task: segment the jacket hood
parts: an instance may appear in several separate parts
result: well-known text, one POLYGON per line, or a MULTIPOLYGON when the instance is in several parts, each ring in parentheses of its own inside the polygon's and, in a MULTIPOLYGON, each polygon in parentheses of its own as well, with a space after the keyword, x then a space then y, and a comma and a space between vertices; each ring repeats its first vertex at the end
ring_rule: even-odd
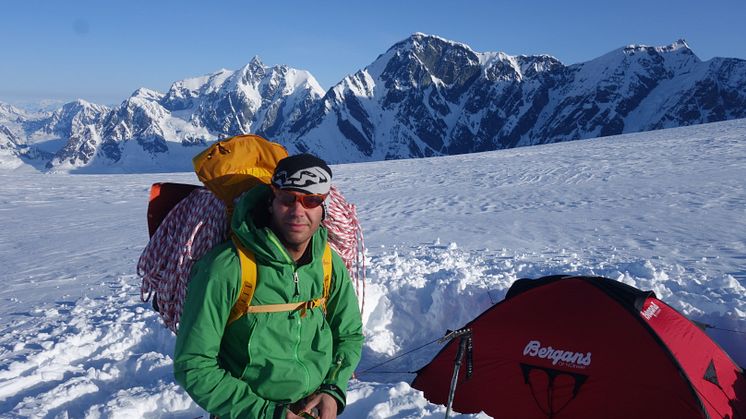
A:
MULTIPOLYGON (((238 238, 245 247, 253 252, 258 262, 272 266, 295 264, 277 236, 270 228, 270 218, 268 207, 272 195, 271 188, 267 185, 261 184, 244 193, 237 201, 231 220, 231 230, 238 238)), ((327 240, 327 229, 321 226, 313 235, 310 243, 313 259, 321 259, 327 240)))

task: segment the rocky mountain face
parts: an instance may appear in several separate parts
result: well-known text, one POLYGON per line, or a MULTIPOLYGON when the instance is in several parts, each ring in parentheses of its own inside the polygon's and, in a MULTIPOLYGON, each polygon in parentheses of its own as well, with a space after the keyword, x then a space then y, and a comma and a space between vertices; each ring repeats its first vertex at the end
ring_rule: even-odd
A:
POLYGON ((208 77, 181 81, 174 84, 161 102, 164 107, 170 111, 188 112, 194 125, 222 137, 252 132, 261 133, 270 138, 281 137, 286 133, 287 128, 308 111, 311 106, 323 95, 323 91, 316 81, 309 73, 284 66, 270 68, 263 65, 258 58, 254 58, 248 65, 236 72, 221 71, 208 77))
POLYGON ((166 94, 143 88, 137 90, 129 98, 113 109, 88 103, 81 100, 66 104, 55 113, 31 116, 23 115, 20 119, 24 134, 32 143, 44 139, 64 139, 64 145, 45 163, 48 170, 76 171, 82 168, 94 171, 140 171, 189 170, 191 163, 188 156, 197 154, 200 148, 218 139, 244 133, 258 133, 269 138, 282 137, 287 129, 317 101, 324 92, 310 73, 285 66, 266 67, 256 58, 239 71, 222 70, 210 75, 175 82, 166 94))
POLYGON ((589 62, 568 66, 549 56, 510 56, 500 53, 476 53, 467 46, 431 36, 417 34, 395 45, 368 67, 348 77, 328 92, 315 110, 293 131, 301 149, 321 150, 320 155, 331 155, 338 161, 404 158, 475 152, 596 137, 746 117, 746 60, 718 58, 702 63, 682 40, 665 47, 628 46, 589 62), (325 140, 329 137, 341 138, 343 150, 325 140))
POLYGON ((52 113, 32 115, 0 103, 0 145, 6 150, 26 148, 24 159, 47 159, 48 170, 129 171, 190 170, 190 157, 216 139, 252 132, 281 143, 291 152, 310 151, 334 163, 458 154, 604 136, 746 117, 746 60, 719 57, 702 63, 682 40, 665 47, 627 46, 588 62, 567 66, 550 56, 511 56, 501 53, 478 53, 463 44, 424 34, 415 34, 393 46, 366 67, 324 92, 310 73, 285 66, 266 67, 257 57, 238 71, 221 70, 213 74, 175 82, 165 94, 142 88, 114 109, 81 101, 71 102, 52 113), (35 142, 54 139, 64 143, 50 159, 49 153, 33 153, 35 142))
POLYGON ((34 117, 27 112, 9 105, 0 103, 0 170, 16 169, 20 167, 27 166, 28 162, 49 160, 52 155, 38 148, 29 146, 23 137, 23 125, 28 119, 34 117))

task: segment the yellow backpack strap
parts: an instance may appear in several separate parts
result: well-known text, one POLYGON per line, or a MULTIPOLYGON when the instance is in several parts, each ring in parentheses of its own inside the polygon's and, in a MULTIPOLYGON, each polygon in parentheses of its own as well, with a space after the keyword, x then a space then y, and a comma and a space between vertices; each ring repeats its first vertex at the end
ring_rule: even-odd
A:
POLYGON ((241 291, 237 301, 231 309, 227 326, 247 313, 249 307, 256 287, 257 275, 257 266, 254 254, 243 246, 235 236, 231 236, 238 253, 240 263, 241 281, 241 291))
POLYGON ((231 310, 227 325, 242 317, 245 313, 262 313, 283 312, 301 310, 301 317, 305 317, 306 310, 321 306, 326 314, 326 304, 330 290, 332 274, 332 254, 330 246, 327 244, 322 257, 323 277, 323 295, 321 298, 305 302, 280 304, 275 304, 256 306, 250 306, 257 280, 257 267, 254 254, 243 246, 237 238, 233 235, 232 239, 239 255, 241 273, 242 287, 238 300, 231 310))
POLYGON ((328 242, 325 247, 324 253, 322 258, 323 272, 324 275, 323 280, 323 295, 321 304, 325 313, 326 313, 326 302, 328 302, 331 283, 332 275, 332 252, 328 242))

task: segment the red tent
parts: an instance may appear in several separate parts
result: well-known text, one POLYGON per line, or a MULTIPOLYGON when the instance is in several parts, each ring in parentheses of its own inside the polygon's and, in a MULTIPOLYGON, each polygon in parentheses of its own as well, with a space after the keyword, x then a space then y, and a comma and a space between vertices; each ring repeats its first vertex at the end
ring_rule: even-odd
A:
MULTIPOLYGON (((454 410, 463 413, 484 412, 496 418, 520 419, 525 418, 579 419, 586 418, 620 419, 663 418, 679 419, 698 418, 746 418, 746 380, 742 369, 696 325, 657 298, 652 291, 645 292, 616 281, 601 277, 553 276, 534 280, 524 279, 516 281, 507 293, 505 300, 491 307, 467 325, 472 330, 473 348, 473 375, 466 380, 466 368, 461 367, 453 406, 454 410)), ((423 391, 427 400, 446 405, 459 342, 455 338, 427 365, 419 371, 412 386, 423 391)))

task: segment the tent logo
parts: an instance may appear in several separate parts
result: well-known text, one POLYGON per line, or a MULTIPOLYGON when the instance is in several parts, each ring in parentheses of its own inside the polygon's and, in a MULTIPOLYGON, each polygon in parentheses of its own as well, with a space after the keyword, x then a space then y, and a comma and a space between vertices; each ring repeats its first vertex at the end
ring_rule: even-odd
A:
POLYGON ((523 351, 523 356, 528 356, 551 360, 553 365, 557 365, 582 369, 590 366, 591 362, 592 352, 585 353, 569 351, 553 348, 552 346, 542 347, 540 341, 536 340, 531 340, 526 346, 523 351))
POLYGON ((654 317, 657 317, 658 315, 661 311, 660 307, 653 302, 651 301, 649 306, 644 310, 640 313, 646 320, 650 320, 654 317))

